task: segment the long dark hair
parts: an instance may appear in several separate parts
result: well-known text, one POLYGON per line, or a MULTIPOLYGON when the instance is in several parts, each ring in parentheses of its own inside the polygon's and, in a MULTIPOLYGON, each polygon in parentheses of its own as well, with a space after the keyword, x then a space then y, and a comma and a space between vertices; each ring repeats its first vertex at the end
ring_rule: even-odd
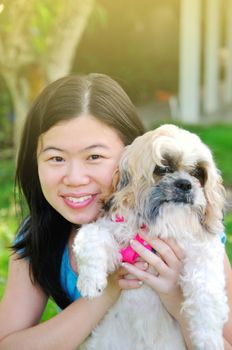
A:
POLYGON ((28 258, 30 267, 30 275, 33 283, 38 283, 43 289, 47 295, 52 297, 59 306, 64 309, 71 302, 61 287, 60 278, 60 270, 63 251, 71 231, 71 224, 52 208, 43 195, 40 184, 37 166, 37 148, 39 136, 60 121, 67 120, 86 114, 93 116, 115 130, 125 145, 129 144, 138 136, 144 133, 144 128, 131 101, 119 84, 109 77, 102 74, 90 74, 86 76, 67 76, 56 81, 47 86, 34 102, 27 116, 21 140, 18 156, 15 181, 21 198, 25 197, 29 210, 29 216, 20 232, 22 237, 16 241, 13 247, 14 252, 20 252, 20 258, 28 258))

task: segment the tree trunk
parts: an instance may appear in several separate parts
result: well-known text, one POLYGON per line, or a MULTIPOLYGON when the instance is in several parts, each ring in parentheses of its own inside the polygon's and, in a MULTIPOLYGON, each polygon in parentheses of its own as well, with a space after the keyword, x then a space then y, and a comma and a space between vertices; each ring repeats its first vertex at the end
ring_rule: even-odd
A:
MULTIPOLYGON (((28 34, 24 29, 26 28, 28 16, 30 16, 37 0, 31 0, 30 6, 26 6, 24 13, 20 21, 15 20, 16 25, 14 29, 0 37, 0 71, 5 80, 12 98, 15 116, 14 125, 14 141, 15 151, 17 151, 25 118, 30 104, 46 83, 49 83, 69 73, 71 69, 77 46, 80 40, 94 6, 95 0, 65 0, 60 11, 53 20, 52 28, 45 40, 46 50, 39 58, 35 53, 28 34)), ((8 18, 17 18, 18 12, 29 0, 12 0, 16 6, 9 8, 8 18)))
POLYGON ((29 108, 29 101, 28 97, 29 89, 29 85, 27 79, 20 80, 18 76, 18 72, 13 70, 6 71, 6 69, 3 74, 4 79, 8 88, 10 92, 14 108, 14 146, 16 153, 17 153, 25 118, 29 108))
POLYGON ((48 52, 48 58, 45 69, 48 82, 51 82, 59 78, 68 74, 71 70, 76 51, 77 46, 80 40, 88 22, 91 13, 94 7, 95 0, 77 0, 68 8, 68 12, 61 18, 57 18, 56 25, 53 27, 57 34, 54 36, 52 35, 50 39, 51 45, 48 52))

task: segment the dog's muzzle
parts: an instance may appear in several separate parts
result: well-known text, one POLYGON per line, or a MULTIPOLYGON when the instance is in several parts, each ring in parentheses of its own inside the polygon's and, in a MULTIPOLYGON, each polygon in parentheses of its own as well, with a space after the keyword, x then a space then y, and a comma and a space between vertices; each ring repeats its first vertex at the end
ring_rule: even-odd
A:
POLYGON ((160 208, 166 203, 190 205, 190 206, 194 204, 194 186, 192 181, 190 175, 186 174, 186 176, 180 176, 176 174, 168 174, 159 181, 159 183, 152 187, 150 192, 149 197, 146 201, 145 210, 145 215, 149 222, 153 222, 159 213, 160 208))
POLYGON ((169 200, 177 203, 179 202, 180 203, 193 204, 193 197, 192 188, 192 184, 189 180, 181 178, 175 181, 174 180, 173 189, 173 199, 169 200))

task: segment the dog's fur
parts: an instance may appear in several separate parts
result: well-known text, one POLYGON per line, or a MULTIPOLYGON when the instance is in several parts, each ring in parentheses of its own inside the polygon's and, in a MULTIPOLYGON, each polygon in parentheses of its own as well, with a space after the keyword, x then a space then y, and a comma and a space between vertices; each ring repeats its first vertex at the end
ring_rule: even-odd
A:
MULTIPOLYGON (((119 181, 115 192, 106 204, 107 209, 103 217, 93 223, 83 226, 76 236, 73 247, 76 257, 79 276, 77 286, 83 297, 94 298, 101 294, 107 284, 107 275, 119 267, 121 259, 120 249, 126 247, 142 225, 146 223, 151 237, 173 238, 182 249, 185 255, 179 281, 184 297, 182 311, 187 320, 194 349, 201 350, 224 350, 222 331, 228 312, 223 265, 224 248, 219 236, 223 233, 223 219, 224 191, 219 173, 216 167, 209 149, 196 135, 172 125, 164 125, 139 137, 131 145, 126 147, 119 165, 119 181), (124 222, 117 223, 114 219, 116 215, 124 216, 124 222)), ((167 312, 155 291, 145 284, 141 288, 122 292, 116 304, 112 307, 81 348, 87 350, 181 350, 186 348, 178 323, 167 312)))

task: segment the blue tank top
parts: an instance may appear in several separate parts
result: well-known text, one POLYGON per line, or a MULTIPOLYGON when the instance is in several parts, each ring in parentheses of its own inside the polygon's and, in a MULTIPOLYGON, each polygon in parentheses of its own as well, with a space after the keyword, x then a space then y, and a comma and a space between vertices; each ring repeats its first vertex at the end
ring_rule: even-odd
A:
POLYGON ((61 263, 61 268, 60 272, 61 282, 62 287, 69 297, 71 301, 73 301, 81 297, 80 293, 76 286, 77 280, 78 280, 78 276, 73 270, 70 263, 69 256, 68 245, 66 245, 64 251, 61 263))

